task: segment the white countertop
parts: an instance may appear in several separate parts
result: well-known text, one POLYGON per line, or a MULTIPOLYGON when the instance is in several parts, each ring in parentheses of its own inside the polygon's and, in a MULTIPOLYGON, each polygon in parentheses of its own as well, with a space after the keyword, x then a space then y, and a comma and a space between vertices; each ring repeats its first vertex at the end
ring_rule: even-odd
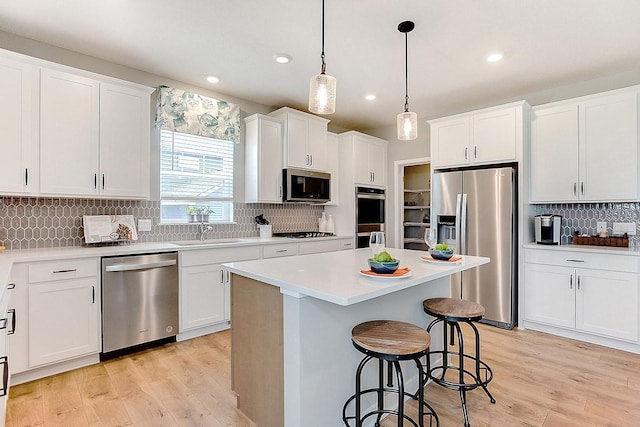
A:
POLYGON ((411 275, 404 278, 383 279, 361 275, 359 271, 369 269, 367 259, 371 257, 371 251, 367 248, 362 249, 290 257, 228 263, 221 265, 224 270, 279 287, 282 293, 295 296, 309 296, 340 305, 347 306, 371 299, 450 275, 454 273, 488 263, 490 259, 485 257, 463 256, 462 262, 458 265, 451 263, 434 264, 423 261, 420 257, 426 255, 426 251, 419 251, 389 248, 391 255, 400 260, 400 267, 410 267, 411 275))
POLYGON ((292 238, 274 237, 265 239, 257 237, 241 238, 209 239, 201 242, 195 241, 189 241, 190 245, 182 245, 170 242, 142 243, 134 243, 126 245, 95 247, 81 247, 77 246, 69 247, 13 250, 0 251, 0 299, 8 283, 12 265, 17 262, 32 262, 50 260, 126 255, 150 253, 198 250, 242 246, 266 245, 288 243, 303 243, 308 242, 350 238, 352 236, 328 236, 330 237, 306 238, 302 239, 292 238))
POLYGON ((557 251, 570 251, 577 252, 596 253, 611 254, 629 256, 640 256, 640 248, 617 247, 605 246, 581 245, 566 244, 562 245, 543 245, 532 242, 522 245, 526 249, 535 249, 557 251))

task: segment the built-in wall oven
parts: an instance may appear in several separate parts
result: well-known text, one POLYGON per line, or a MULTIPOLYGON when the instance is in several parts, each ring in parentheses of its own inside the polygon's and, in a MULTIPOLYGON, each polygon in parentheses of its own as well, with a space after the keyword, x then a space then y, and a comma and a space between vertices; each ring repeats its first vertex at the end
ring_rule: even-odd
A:
POLYGON ((356 225, 357 247, 362 248, 369 246, 369 236, 372 231, 385 231, 385 189, 362 187, 357 186, 356 189, 356 200, 355 207, 356 225))

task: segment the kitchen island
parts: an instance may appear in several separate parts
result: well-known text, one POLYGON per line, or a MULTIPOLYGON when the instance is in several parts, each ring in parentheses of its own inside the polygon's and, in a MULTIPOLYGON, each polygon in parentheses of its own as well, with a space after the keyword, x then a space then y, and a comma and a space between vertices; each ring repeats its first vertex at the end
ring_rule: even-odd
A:
MULTIPOLYGON (((489 258, 465 256, 460 263, 428 263, 421 259, 427 252, 389 248, 390 253, 400 260, 400 267, 410 267, 411 273, 401 278, 376 278, 363 275, 359 271, 368 269, 367 260, 371 255, 369 248, 320 254, 223 264, 223 269, 232 273, 231 309, 232 327, 232 386, 238 397, 237 406, 260 427, 295 426, 341 426, 342 405, 354 391, 355 370, 362 356, 351 344, 351 330, 356 324, 373 319, 401 320, 425 327, 432 320, 422 311, 422 301, 427 298, 450 296, 449 278, 451 274, 489 263, 489 258)), ((406 365, 405 382, 407 391, 417 387, 418 375, 414 366, 406 365)), ((365 372, 364 387, 372 386, 373 372, 365 372)), ((433 338, 432 347, 441 346, 442 338, 436 334, 433 338)), ((364 400, 364 409, 374 401, 364 400)))

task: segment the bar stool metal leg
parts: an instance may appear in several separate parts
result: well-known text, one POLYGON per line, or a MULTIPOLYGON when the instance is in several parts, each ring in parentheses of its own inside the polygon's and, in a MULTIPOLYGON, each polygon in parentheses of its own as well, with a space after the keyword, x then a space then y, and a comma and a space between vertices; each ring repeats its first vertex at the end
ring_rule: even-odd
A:
MULTIPOLYGON (((481 361, 480 353, 479 332, 476 326, 472 322, 468 322, 472 328, 474 332, 476 345, 475 344, 476 358, 476 375, 479 380, 480 378, 480 372, 481 368, 480 359, 481 361)), ((495 399, 488 390, 486 379, 486 373, 485 375, 485 381, 482 382, 481 385, 482 388, 490 399, 490 402, 493 404, 497 403, 495 399)))

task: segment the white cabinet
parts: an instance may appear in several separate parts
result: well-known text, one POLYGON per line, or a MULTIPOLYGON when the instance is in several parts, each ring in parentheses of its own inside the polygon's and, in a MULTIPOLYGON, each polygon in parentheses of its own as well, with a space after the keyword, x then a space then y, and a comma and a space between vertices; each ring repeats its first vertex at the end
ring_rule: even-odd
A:
POLYGON ((250 247, 236 247, 185 251, 180 253, 180 333, 218 324, 230 320, 230 274, 221 270, 221 263, 248 260, 260 259, 260 248, 256 246, 250 247))
POLYGON ((327 135, 327 155, 328 159, 327 172, 331 174, 330 201, 326 205, 338 205, 340 200, 339 195, 339 184, 340 180, 339 167, 339 146, 338 135, 334 133, 328 132, 327 135))
POLYGON ((349 249, 353 249, 354 247, 353 239, 350 238, 346 239, 334 239, 318 240, 307 242, 301 242, 298 246, 298 255, 313 254, 317 253, 332 252, 349 249))
POLYGON ((0 92, 2 99, 0 106, 0 169, 2 176, 0 183, 0 194, 9 195, 29 195, 38 193, 37 132, 38 115, 37 104, 38 85, 37 78, 37 67, 0 56, 0 92))
POLYGON ((298 245, 294 243, 280 243, 282 244, 267 245, 263 247, 263 258, 273 258, 278 257, 293 256, 298 254, 298 245))
POLYGON ((145 198, 149 196, 149 152, 150 110, 149 91, 143 88, 100 82, 90 78, 65 72, 43 68, 41 72, 40 115, 40 193, 47 195, 102 197, 145 198))
POLYGON ((340 151, 340 168, 341 186, 346 185, 353 191, 353 186, 361 184, 369 186, 386 187, 387 141, 354 131, 338 134, 340 151))
POLYGON ((11 376, 29 369, 28 338, 29 338, 28 327, 28 264, 14 264, 12 268, 9 283, 15 287, 12 291, 9 303, 9 308, 11 316, 11 324, 7 339, 10 363, 9 367, 11 376))
POLYGON ((525 320, 527 327, 531 327, 530 321, 560 327, 609 338, 638 341, 639 324, 638 265, 638 258, 603 254, 593 254, 577 253, 553 250, 536 250, 526 249, 525 254, 525 320))
POLYGON ((98 259, 83 259, 29 264, 28 307, 28 323, 29 367, 35 367, 98 352, 100 348, 99 312, 100 300, 100 292, 98 278, 98 259))
POLYGON ((535 108, 531 125, 531 172, 530 176, 531 202, 612 201, 637 200, 639 196, 638 155, 638 96, 636 91, 622 91, 604 94, 542 106, 535 108))
POLYGON ((437 168, 518 161, 523 141, 523 119, 528 105, 523 102, 509 104, 429 121, 431 132, 431 159, 434 167, 437 168))
POLYGON ((246 126, 245 137, 245 203, 282 203, 282 178, 283 174, 282 151, 283 138, 282 133, 283 124, 281 120, 274 117, 255 114, 245 119, 246 126))
POLYGON ((328 164, 327 153, 327 125, 329 120, 323 118, 286 107, 284 107, 269 114, 271 116, 282 119, 284 123, 284 128, 283 161, 284 167, 290 167, 322 171, 327 171, 328 164))

